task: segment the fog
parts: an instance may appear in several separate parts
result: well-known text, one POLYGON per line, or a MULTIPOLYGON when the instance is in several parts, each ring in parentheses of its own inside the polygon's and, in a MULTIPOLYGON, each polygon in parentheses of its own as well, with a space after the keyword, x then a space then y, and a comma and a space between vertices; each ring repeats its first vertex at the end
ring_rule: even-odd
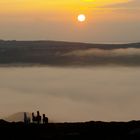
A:
POLYGON ((129 56, 127 57, 132 56, 140 56, 140 49, 138 48, 120 48, 108 50, 96 48, 91 48, 93 49, 81 50, 77 50, 69 52, 63 55, 66 56, 81 56, 79 57, 86 56, 90 56, 94 57, 92 56, 101 57, 117 57, 124 56, 122 57, 126 56, 124 57, 129 56))
POLYGON ((7 116, 14 113, 23 111, 30 112, 35 111, 39 109, 42 113, 46 113, 50 119, 50 120, 54 122, 58 121, 62 122, 67 121, 87 121, 91 120, 106 121, 122 121, 135 120, 140 119, 140 112, 138 107, 140 106, 140 85, 139 87, 140 79, 140 67, 96 67, 76 68, 42 67, 24 67, 26 68, 18 67, 6 67, 4 68, 0 68, 0 117, 7 116))

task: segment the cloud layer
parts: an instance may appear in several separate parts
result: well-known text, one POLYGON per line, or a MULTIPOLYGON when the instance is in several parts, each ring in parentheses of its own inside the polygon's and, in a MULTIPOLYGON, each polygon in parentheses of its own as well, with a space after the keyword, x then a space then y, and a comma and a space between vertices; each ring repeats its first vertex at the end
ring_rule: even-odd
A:
POLYGON ((130 1, 122 3, 120 3, 112 4, 104 7, 109 8, 125 8, 126 10, 126 8, 130 9, 128 8, 132 9, 130 8, 140 9, 140 1, 138 0, 130 0, 130 1))
POLYGON ((93 56, 100 57, 112 57, 127 56, 140 56, 140 49, 134 48, 118 49, 107 50, 95 48, 95 49, 82 50, 78 50, 74 51, 64 54, 64 56, 80 56, 84 57, 87 56, 91 56, 95 57, 93 56))
POLYGON ((0 82, 0 116, 6 116, 18 112, 30 112, 38 110, 47 114, 52 121, 87 121, 91 120, 116 121, 126 121, 134 119, 139 119, 140 113, 138 109, 140 105, 139 99, 140 97, 139 92, 140 94, 139 82, 140 84, 140 73, 139 75, 140 68, 115 67, 105 67, 83 68, 57 68, 46 67, 44 68, 0 68, 0 75, 1 79, 0 82))

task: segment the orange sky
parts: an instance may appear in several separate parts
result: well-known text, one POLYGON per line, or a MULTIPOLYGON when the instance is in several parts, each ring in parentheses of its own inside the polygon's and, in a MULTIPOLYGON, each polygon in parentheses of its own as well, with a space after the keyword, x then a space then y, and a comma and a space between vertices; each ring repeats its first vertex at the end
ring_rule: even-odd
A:
POLYGON ((0 38, 9 39, 18 39, 23 40, 38 39, 61 40, 71 41, 92 42, 110 42, 137 41, 139 37, 140 25, 139 12, 140 14, 140 2, 137 0, 69 0, 71 1, 63 0, 4 0, 0 0, 0 26, 1 34, 0 38), (86 22, 81 24, 77 22, 77 15, 82 13, 85 14, 87 18, 86 22), (132 38, 127 34, 134 33, 132 38))
POLYGON ((132 0, 73 0, 69 1, 65 0, 29 0, 1 0, 0 3, 0 9, 1 13, 7 13, 11 12, 15 14, 22 13, 30 13, 28 12, 34 13, 39 12, 40 14, 43 12, 58 12, 56 13, 64 12, 69 13, 70 11, 77 12, 75 11, 82 12, 88 11, 90 10, 101 9, 101 7, 113 4, 123 3, 127 3, 132 0))

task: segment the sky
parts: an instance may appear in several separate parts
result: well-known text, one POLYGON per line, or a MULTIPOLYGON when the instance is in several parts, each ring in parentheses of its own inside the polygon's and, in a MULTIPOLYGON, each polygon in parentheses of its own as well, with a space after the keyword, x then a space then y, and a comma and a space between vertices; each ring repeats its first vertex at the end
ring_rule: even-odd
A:
POLYGON ((69 0, 71 1, 63 0, 4 0, 0 0, 0 32, 1 30, 0 39, 19 40, 55 40, 64 41, 87 42, 93 43, 95 42, 102 43, 106 42, 111 43, 139 42, 140 30, 140 4, 139 0, 69 0), (77 21, 77 16, 80 14, 85 14, 86 18, 85 22, 81 23, 77 21))

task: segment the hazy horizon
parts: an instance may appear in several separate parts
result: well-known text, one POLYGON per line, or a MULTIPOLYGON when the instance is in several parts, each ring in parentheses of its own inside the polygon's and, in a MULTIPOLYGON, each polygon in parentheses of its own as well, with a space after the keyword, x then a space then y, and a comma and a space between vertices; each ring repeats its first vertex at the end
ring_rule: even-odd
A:
POLYGON ((112 42, 100 41, 98 42, 94 41, 96 42, 91 42, 85 41, 85 42, 81 40, 82 41, 76 41, 62 40, 55 40, 51 39, 53 40, 41 39, 10 39, 0 38, 0 41, 36 41, 34 42, 39 41, 45 41, 56 42, 60 42, 75 43, 79 43, 94 44, 115 44, 113 45, 118 44, 131 44, 140 43, 140 39, 137 41, 130 41, 122 42, 120 41, 116 42, 112 42))

